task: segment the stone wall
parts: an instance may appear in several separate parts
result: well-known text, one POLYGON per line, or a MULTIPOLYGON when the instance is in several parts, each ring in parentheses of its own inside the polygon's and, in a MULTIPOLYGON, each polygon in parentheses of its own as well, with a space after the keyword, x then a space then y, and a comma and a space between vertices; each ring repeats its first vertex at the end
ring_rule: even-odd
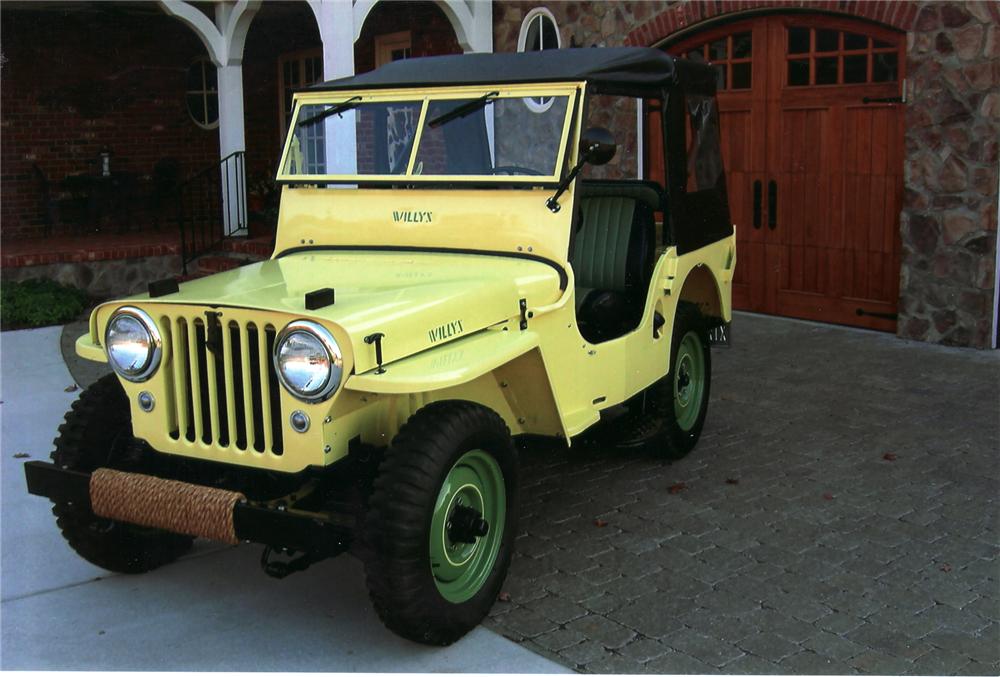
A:
MULTIPOLYGON (((494 2, 494 52, 512 52, 517 50, 519 33, 525 16, 535 7, 545 7, 551 12, 559 28, 562 47, 623 46, 630 30, 668 7, 671 3, 659 0, 636 2, 542 2, 504 1, 494 2)), ((602 126, 614 131, 619 147, 615 157, 608 165, 600 167, 587 167, 584 178, 620 178, 635 177, 637 173, 637 118, 634 100, 618 97, 600 97, 591 103, 585 126, 602 126)))
POLYGON ((901 222, 903 249, 898 333, 904 337, 961 346, 989 347, 992 320, 997 222, 998 150, 1000 132, 1000 11, 995 3, 928 2, 922 6, 913 30, 908 35, 908 103, 906 114, 905 196, 901 222))
POLYGON ((9 268, 2 269, 2 282, 32 279, 50 279, 85 290, 91 297, 102 299, 125 296, 145 292, 149 282, 179 276, 181 272, 181 259, 179 255, 169 255, 114 260, 69 262, 9 268))
MULTIPOLYGON (((902 254, 898 334, 907 338, 960 346, 989 348, 995 299, 993 295, 996 264, 998 187, 998 139, 1000 135, 1000 2, 918 1, 846 3, 832 0, 682 2, 657 0, 649 2, 494 2, 495 51, 515 51, 523 17, 534 7, 546 7, 557 20, 563 47, 654 45, 705 23, 747 11, 787 11, 794 7, 856 17, 889 25, 908 34, 905 180, 905 195, 901 218, 902 254)), ((624 110, 609 120, 610 125, 628 124, 624 110)))

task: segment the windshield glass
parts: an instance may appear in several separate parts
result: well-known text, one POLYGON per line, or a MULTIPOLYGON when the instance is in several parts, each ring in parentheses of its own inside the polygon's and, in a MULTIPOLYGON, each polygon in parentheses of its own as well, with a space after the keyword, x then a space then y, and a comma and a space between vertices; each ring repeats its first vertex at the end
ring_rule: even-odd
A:
POLYGON ((363 180, 385 180, 404 175, 417 181, 445 177, 537 181, 537 177, 555 178, 559 174, 570 115, 570 95, 548 96, 544 107, 521 93, 490 91, 460 99, 444 96, 416 100, 366 101, 364 96, 341 97, 324 103, 301 103, 297 108, 284 153, 279 179, 312 179, 350 182, 353 177, 363 180))
POLYGON ((401 101, 389 103, 357 103, 307 104, 300 106, 296 120, 292 127, 285 162, 284 173, 290 175, 356 175, 396 175, 405 173, 423 101, 401 101))

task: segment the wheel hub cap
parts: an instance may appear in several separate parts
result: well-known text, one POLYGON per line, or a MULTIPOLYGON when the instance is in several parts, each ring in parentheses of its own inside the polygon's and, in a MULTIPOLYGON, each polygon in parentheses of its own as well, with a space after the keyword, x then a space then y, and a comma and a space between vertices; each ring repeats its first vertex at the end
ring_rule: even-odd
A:
POLYGON ((438 589, 449 602, 460 603, 474 596, 486 581, 492 571, 501 544, 506 512, 506 495, 503 475, 495 459, 484 451, 474 450, 465 453, 450 470, 440 488, 432 517, 429 538, 430 566, 438 589))
POLYGON ((459 504, 454 508, 446 526, 447 536, 454 543, 474 544, 476 539, 487 535, 489 528, 487 521, 483 519, 481 514, 478 510, 459 504))
POLYGON ((704 395, 705 365, 704 347, 694 331, 687 333, 681 341, 675 363, 674 394, 674 409, 677 422, 683 431, 693 428, 699 416, 704 395))

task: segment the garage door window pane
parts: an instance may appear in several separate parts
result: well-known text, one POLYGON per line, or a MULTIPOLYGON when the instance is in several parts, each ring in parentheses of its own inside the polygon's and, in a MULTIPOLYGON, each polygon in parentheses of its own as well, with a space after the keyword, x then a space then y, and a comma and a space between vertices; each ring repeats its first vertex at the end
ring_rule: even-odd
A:
POLYGON ((867 36, 852 33, 844 33, 844 50, 857 50, 866 49, 868 40, 867 36))
POLYGON ((709 44, 709 61, 720 60, 725 60, 727 57, 727 38, 722 38, 709 44))
POLYGON ((731 89, 749 89, 751 86, 751 63, 746 62, 744 63, 736 63, 732 65, 732 76, 731 89))
POLYGON ((804 86, 809 84, 809 61, 805 59, 800 60, 792 60, 788 62, 788 84, 791 86, 804 86))
POLYGON ((735 59, 748 58, 752 56, 752 34, 748 32, 733 35, 733 53, 732 57, 735 59))
POLYGON ((867 55, 844 56, 844 84, 862 83, 866 82, 867 76, 867 55))
POLYGON ((873 55, 873 82, 895 82, 898 78, 898 61, 896 53, 884 53, 873 55))
POLYGON ((715 65, 714 68, 716 70, 717 78, 717 88, 721 90, 722 89, 726 89, 727 85, 726 71, 726 67, 723 63, 722 65, 715 65))
POLYGON ((816 31, 816 52, 829 52, 838 50, 839 32, 827 29, 821 29, 816 31))
POLYGON ((816 74, 816 80, 815 84, 820 85, 837 84, 837 57, 827 57, 821 58, 815 60, 816 74))
POLYGON ((797 54, 809 52, 810 44, 810 29, 806 28, 795 27, 789 29, 788 34, 789 38, 788 45, 788 50, 789 54, 797 54))

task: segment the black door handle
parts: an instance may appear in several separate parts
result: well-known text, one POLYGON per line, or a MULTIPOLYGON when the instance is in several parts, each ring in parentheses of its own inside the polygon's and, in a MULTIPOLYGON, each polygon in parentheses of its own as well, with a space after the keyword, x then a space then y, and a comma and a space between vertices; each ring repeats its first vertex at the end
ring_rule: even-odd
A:
POLYGON ((762 183, 759 179, 753 182, 753 229, 760 229, 762 225, 761 215, 762 199, 762 183))
POLYGON ((768 225, 769 229, 774 230, 777 225, 777 185, 776 181, 772 180, 768 184, 768 225))

